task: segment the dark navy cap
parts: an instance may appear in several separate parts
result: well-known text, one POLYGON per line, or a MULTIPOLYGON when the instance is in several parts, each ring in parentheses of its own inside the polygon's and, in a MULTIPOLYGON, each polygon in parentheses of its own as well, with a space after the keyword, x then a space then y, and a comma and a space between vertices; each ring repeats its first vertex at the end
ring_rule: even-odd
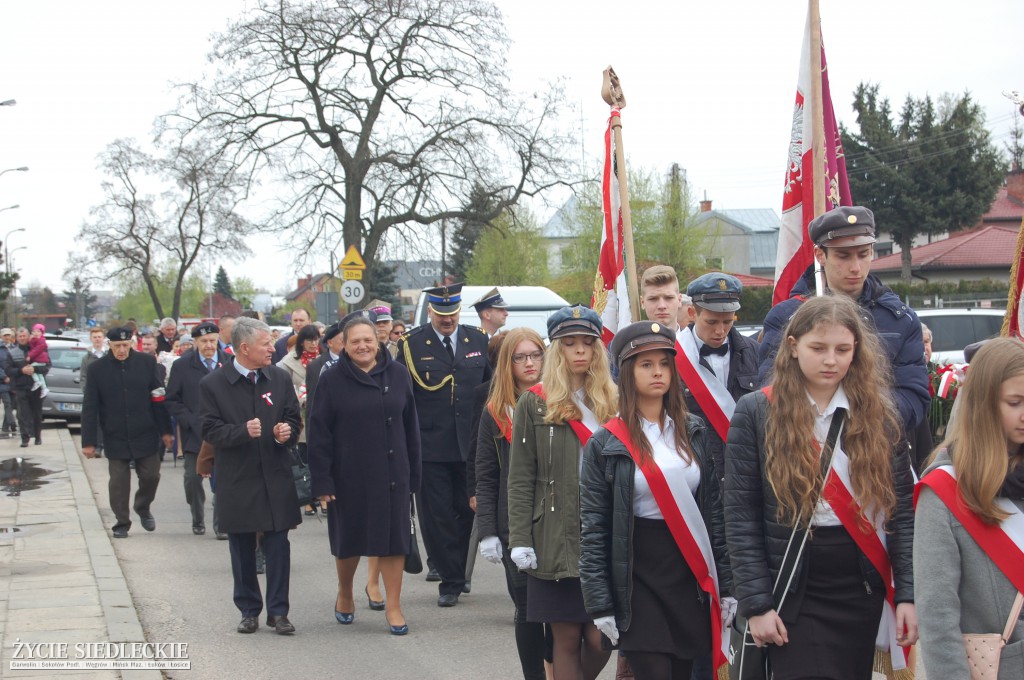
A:
POLYGON ((193 338, 198 338, 210 334, 219 334, 219 327, 215 324, 211 322, 204 322, 193 327, 191 334, 193 338))
POLYGON ((115 327, 108 330, 106 336, 109 341, 126 341, 132 339, 132 333, 131 329, 123 326, 119 327, 115 327))
POLYGON ((547 318, 548 339, 552 340, 571 335, 586 335, 601 338, 603 325, 600 316, 592 309, 579 305, 559 309, 547 318))
POLYGON ((374 299, 363 309, 374 312, 376 315, 376 321, 393 321, 392 311, 390 305, 382 300, 374 299))
POLYGON ((479 313, 489 308, 507 309, 508 305, 503 299, 497 288, 493 288, 471 305, 479 313))
POLYGON ((821 247, 851 247, 876 243, 874 213, 864 206, 841 206, 814 218, 808 225, 809 238, 815 245, 821 247))
POLYGON ((427 289, 425 291, 429 307, 439 314, 444 315, 451 315, 460 311, 461 307, 461 293, 464 283, 456 283, 450 285, 427 289))
POLYGON ((371 324, 375 324, 378 319, 376 313, 371 310, 364 309, 352 312, 341 319, 337 324, 339 329, 343 331, 350 321, 360 317, 363 317, 369 320, 371 324))
POLYGON ((329 341, 343 331, 343 327, 340 321, 338 323, 332 324, 326 328, 323 335, 323 339, 325 342, 329 341))
POLYGON ((621 366, 623 361, 642 352, 656 350, 669 350, 674 356, 676 339, 675 333, 669 328, 656 322, 642 321, 628 325, 617 332, 610 346, 612 356, 617 366, 621 366))
POLYGON ((734 276, 719 272, 711 272, 700 277, 689 283, 686 290, 686 294, 691 297, 693 305, 715 312, 734 312, 740 309, 740 296, 742 292, 742 283, 734 276))

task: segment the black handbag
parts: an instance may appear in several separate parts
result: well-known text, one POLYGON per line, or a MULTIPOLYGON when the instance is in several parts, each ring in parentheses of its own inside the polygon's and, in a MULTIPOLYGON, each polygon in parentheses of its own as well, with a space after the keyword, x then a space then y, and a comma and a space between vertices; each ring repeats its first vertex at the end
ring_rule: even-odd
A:
MULTIPOLYGON (((750 633, 748 620, 738 614, 734 617, 730 648, 733 657, 729 669, 730 680, 769 680, 772 676, 767 646, 757 647, 750 633)), ((773 587, 773 600, 776 612, 780 612, 805 547, 808 533, 807 528, 796 525, 791 534, 777 578, 773 587)), ((826 477, 831 466, 833 450, 838 439, 846 416, 846 409, 837 409, 833 417, 822 456, 822 467, 826 477)))
POLYGON ((311 487, 311 478, 308 465, 303 461, 298 453, 297 447, 292 447, 290 451, 291 459, 291 467, 293 479, 298 499, 298 505, 301 507, 309 505, 313 502, 311 487))
POLYGON ((423 570, 423 566, 418 543, 418 537, 416 528, 415 509, 414 499, 410 495, 410 522, 411 532, 409 553, 405 556, 404 571, 410 574, 420 574, 423 570))

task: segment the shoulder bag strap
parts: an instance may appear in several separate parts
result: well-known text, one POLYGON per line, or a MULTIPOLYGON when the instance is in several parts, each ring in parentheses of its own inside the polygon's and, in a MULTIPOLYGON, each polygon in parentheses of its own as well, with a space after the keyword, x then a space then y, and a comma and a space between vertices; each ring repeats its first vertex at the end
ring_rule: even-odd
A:
POLYGON ((1018 620, 1024 599, 1024 594, 1018 591, 1004 630, 1002 637, 1004 643, 1007 643, 1012 635, 1018 620))
MULTIPOLYGON (((800 560, 807 540, 808 531, 806 526, 801 528, 799 523, 794 528, 789 541, 779 573, 773 588, 773 600, 776 604, 776 612, 780 611, 793 579, 795 575, 796 567, 800 560), (799 547, 795 553, 792 548, 795 543, 799 543, 799 547)), ((840 408, 834 413, 821 459, 823 478, 826 477, 832 462, 832 455, 845 421, 846 410, 840 408)), ((821 494, 819 490, 819 501, 821 494)))

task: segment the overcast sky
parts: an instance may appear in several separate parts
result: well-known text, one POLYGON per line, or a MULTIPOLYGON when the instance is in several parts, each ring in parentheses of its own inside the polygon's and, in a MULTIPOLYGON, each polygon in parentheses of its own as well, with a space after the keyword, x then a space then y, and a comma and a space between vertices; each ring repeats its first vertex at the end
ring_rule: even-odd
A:
MULTIPOLYGON (((580 128, 578 154, 592 164, 599 155, 608 109, 600 98, 601 71, 611 63, 619 74, 629 104, 623 112, 625 149, 630 163, 665 173, 672 162, 681 163, 700 198, 705 192, 717 208, 779 208, 807 2, 750 0, 714 3, 499 0, 514 45, 508 62, 514 88, 536 90, 541 80, 564 77, 580 128)), ((66 287, 61 275, 69 252, 79 248, 74 238, 89 209, 101 199, 96 159, 110 141, 120 137, 149 138, 154 118, 175 104, 169 83, 197 80, 207 66, 208 38, 247 4, 241 0, 179 0, 173 3, 56 0, 0 3, 0 101, 16 98, 17 106, 0 108, 0 171, 28 165, 30 172, 9 172, 0 177, 0 209, 19 203, 21 208, 0 212, 0 239, 15 228, 28 230, 11 236, 8 248, 24 283, 40 282, 58 291, 66 287)), ((822 0, 821 11, 833 102, 839 119, 854 127, 850 104, 858 82, 877 82, 897 111, 905 97, 969 91, 985 110, 996 142, 1003 147, 1015 108, 1001 92, 1024 89, 1024 3, 995 0, 910 2, 822 0)), ((262 237, 254 245, 256 256, 243 262, 222 262, 232 276, 244 275, 271 291, 292 287, 299 272, 274 238, 262 237)), ((545 220, 550 210, 540 205, 537 210, 545 220)), ((327 254, 316 269, 327 270, 327 254)))

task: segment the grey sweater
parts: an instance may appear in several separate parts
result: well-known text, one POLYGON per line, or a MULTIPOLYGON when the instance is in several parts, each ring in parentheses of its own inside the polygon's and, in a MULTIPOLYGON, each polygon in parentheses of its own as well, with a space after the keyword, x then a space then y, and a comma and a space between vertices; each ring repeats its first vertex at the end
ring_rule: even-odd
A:
MULTIPOLYGON (((921 642, 920 646, 927 676, 932 678, 970 679, 961 633, 1002 633, 1017 591, 930 488, 922 487, 916 509, 914 551, 914 578, 921 642)), ((1000 658, 999 679, 1024 679, 1024 629, 1019 623, 1000 658)), ((948 453, 943 450, 929 469, 950 464, 948 453)), ((1016 503, 1024 510, 1024 502, 1016 503)))

